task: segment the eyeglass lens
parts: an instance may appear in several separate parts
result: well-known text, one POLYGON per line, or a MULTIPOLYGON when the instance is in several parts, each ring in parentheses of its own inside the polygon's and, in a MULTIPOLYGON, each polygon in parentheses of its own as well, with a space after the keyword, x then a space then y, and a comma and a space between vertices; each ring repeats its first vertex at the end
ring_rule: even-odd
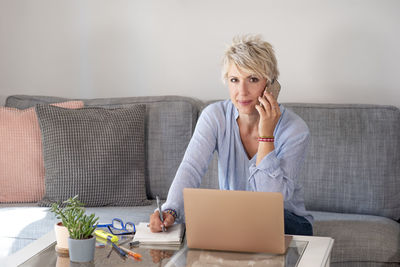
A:
POLYGON ((125 227, 123 227, 123 223, 122 220, 118 219, 113 219, 113 228, 116 229, 121 230, 125 227))
POLYGON ((130 232, 134 232, 134 225, 131 223, 127 222, 125 226, 126 230, 126 231, 130 232))

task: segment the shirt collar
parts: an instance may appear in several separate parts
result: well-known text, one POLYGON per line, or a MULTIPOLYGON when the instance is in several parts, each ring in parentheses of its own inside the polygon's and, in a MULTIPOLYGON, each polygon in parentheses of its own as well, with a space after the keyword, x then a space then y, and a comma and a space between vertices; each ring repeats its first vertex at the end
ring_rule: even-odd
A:
POLYGON ((233 105, 233 102, 232 104, 234 107, 234 116, 235 120, 237 120, 239 116, 239 113, 235 105, 233 105))

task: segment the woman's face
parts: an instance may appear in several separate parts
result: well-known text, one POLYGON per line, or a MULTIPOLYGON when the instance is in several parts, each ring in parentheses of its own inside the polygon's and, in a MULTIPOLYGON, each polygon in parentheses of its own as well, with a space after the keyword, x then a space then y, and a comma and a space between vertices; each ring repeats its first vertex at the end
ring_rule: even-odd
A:
POLYGON ((261 96, 264 91, 267 81, 265 78, 258 77, 254 74, 237 68, 236 64, 230 64, 228 70, 227 81, 229 89, 231 101, 235 106, 238 110, 239 114, 245 114, 249 115, 254 114, 258 114, 257 110, 255 109, 255 105, 259 104, 258 97, 261 96))

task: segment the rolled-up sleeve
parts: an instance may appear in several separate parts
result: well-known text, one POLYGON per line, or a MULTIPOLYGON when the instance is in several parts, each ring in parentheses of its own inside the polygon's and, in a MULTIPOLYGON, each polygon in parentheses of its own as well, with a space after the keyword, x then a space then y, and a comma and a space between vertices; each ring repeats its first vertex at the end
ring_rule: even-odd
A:
POLYGON ((206 172, 213 155, 214 150, 216 149, 217 137, 217 133, 218 129, 217 124, 218 117, 213 112, 210 108, 206 108, 202 113, 198 121, 193 135, 190 141, 184 156, 169 190, 166 203, 162 207, 163 210, 168 209, 174 209, 177 213, 177 222, 184 222, 183 188, 195 188, 200 186, 202 178, 206 172))
POLYGON ((309 140, 309 132, 307 126, 303 125, 293 126, 284 131, 275 143, 275 149, 265 156, 257 166, 255 164, 251 164, 249 168, 250 175, 248 179, 253 191, 276 192, 282 192, 285 201, 290 200, 293 196, 298 175, 305 159, 309 140))

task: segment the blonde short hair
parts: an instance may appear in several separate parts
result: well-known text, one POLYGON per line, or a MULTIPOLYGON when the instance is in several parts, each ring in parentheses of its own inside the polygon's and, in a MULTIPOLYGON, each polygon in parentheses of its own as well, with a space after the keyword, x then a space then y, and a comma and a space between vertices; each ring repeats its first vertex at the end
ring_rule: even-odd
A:
POLYGON ((261 35, 244 35, 242 36, 235 36, 232 43, 225 52, 223 60, 222 73, 222 79, 225 84, 227 79, 229 66, 233 63, 240 69, 253 73, 259 77, 265 78, 270 82, 274 79, 278 79, 279 73, 277 66, 277 62, 273 48, 271 44, 262 40, 261 35))

